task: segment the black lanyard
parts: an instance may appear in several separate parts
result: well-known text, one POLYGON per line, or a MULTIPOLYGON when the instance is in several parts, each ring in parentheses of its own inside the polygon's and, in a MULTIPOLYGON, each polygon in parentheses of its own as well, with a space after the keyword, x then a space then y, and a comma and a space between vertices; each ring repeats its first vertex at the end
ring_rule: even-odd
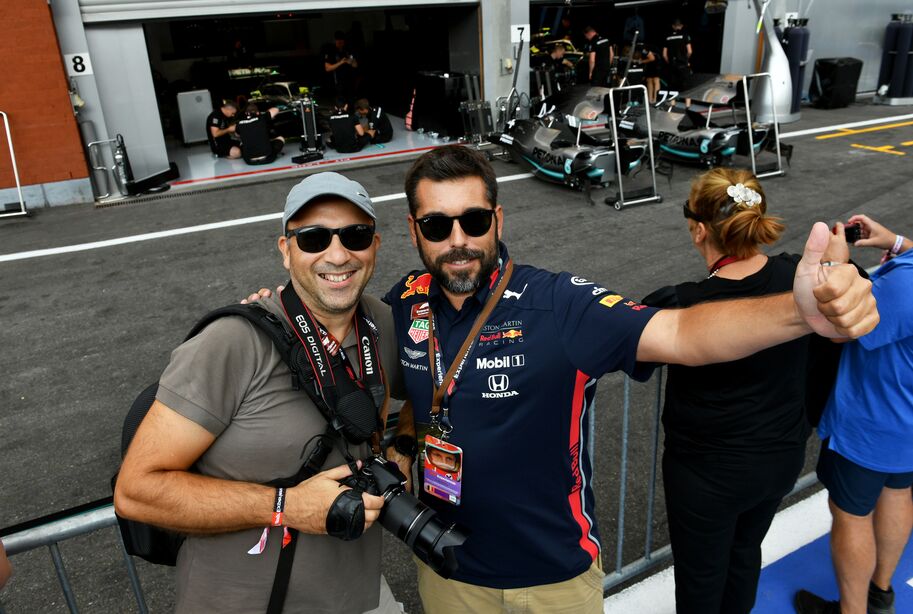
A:
POLYGON ((432 377, 433 393, 431 412, 431 422, 440 432, 443 439, 453 430, 449 418, 449 404, 456 391, 458 381, 478 340, 478 334, 504 292, 512 275, 513 269, 512 261, 508 260, 499 272, 499 276, 490 282, 491 292, 481 312, 477 317, 470 332, 445 375, 443 369, 442 344, 436 335, 433 309, 429 315, 429 336, 428 340, 429 358, 433 357, 430 365, 432 377))
POLYGON ((361 377, 357 376, 341 346, 312 315, 293 288, 291 282, 288 282, 280 297, 286 316, 298 338, 306 349, 306 353, 314 374, 320 396, 328 407, 335 410, 339 399, 337 388, 336 373, 334 373, 334 358, 341 363, 352 382, 369 393, 376 408, 380 409, 383 405, 385 393, 382 370, 375 336, 376 326, 366 315, 359 304, 354 320, 355 332, 358 339, 361 377))

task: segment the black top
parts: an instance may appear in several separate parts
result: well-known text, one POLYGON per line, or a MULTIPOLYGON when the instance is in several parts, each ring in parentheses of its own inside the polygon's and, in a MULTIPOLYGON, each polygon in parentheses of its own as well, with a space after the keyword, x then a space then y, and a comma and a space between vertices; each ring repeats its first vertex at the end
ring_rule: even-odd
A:
POLYGON ((246 117, 237 123, 236 133, 241 139, 242 154, 249 158, 257 158, 271 154, 272 149, 270 132, 271 116, 267 111, 246 117))
MULTIPOLYGON (((331 64, 337 64, 341 59, 354 55, 348 47, 344 47, 341 50, 334 45, 327 45, 324 49, 324 62, 331 64)), ((332 75, 334 83, 338 84, 349 83, 354 80, 355 69, 349 63, 344 63, 330 73, 332 75)))
POLYGON ((668 60, 670 64, 679 66, 688 64, 687 45, 691 43, 691 39, 689 34, 683 30, 677 32, 673 30, 666 38, 664 47, 668 50, 668 60))
POLYGON ((337 151, 346 153, 360 150, 364 146, 364 142, 359 142, 355 127, 359 122, 354 115, 344 113, 331 116, 329 120, 330 129, 332 134, 332 145, 337 151))
POLYGON ((218 137, 213 137, 210 127, 215 127, 222 131, 232 124, 231 118, 226 117, 221 111, 221 109, 216 109, 206 117, 206 130, 207 136, 211 150, 215 153, 221 155, 233 145, 233 141, 229 133, 218 137))
POLYGON ((594 73, 599 72, 607 73, 610 69, 610 53, 611 45, 609 39, 601 36, 597 34, 591 39, 587 43, 584 48, 585 53, 595 52, 595 58, 594 73))
MULTIPOLYGON (((810 431, 805 412, 806 372, 810 335, 732 362, 696 367, 669 365, 663 419, 666 449, 681 454, 724 454, 730 458, 744 458, 757 453, 787 451, 804 445, 810 431)), ((764 295, 791 291, 799 256, 784 253, 770 258, 760 271, 741 280, 731 280, 718 277, 661 288, 644 299, 643 303, 659 307, 685 307, 705 301, 764 295)))
POLYGON ((371 139, 373 143, 385 143, 390 141, 393 137, 393 129, 390 120, 381 107, 371 109, 367 117, 368 121, 368 128, 376 130, 375 136, 371 139))

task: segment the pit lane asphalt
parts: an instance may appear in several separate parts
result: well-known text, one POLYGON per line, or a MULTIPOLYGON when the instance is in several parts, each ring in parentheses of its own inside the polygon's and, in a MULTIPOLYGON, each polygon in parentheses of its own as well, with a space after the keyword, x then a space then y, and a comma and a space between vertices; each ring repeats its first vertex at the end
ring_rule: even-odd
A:
MULTIPOLYGON (((118 466, 121 423, 135 394, 160 375, 171 350, 200 315, 264 285, 273 287, 285 279, 276 248, 279 220, 262 222, 66 254, 0 262, 0 367, 0 450, 0 526, 7 526, 111 494, 108 481, 118 466)), ((529 178, 501 184, 499 201, 505 206, 504 238, 515 260, 554 270, 568 270, 636 299, 662 285, 703 277, 705 269, 690 243, 680 208, 697 169, 678 166, 671 180, 657 177, 664 202, 615 210, 600 203, 609 190, 592 192, 598 204, 591 207, 580 193, 529 178)), ((907 205, 913 193, 910 176, 913 147, 905 157, 851 147, 851 142, 880 146, 911 141, 913 128, 909 126, 820 141, 811 135, 786 140, 797 148, 786 176, 763 181, 772 212, 785 218, 787 231, 771 253, 800 251, 813 220, 833 221, 861 211, 901 232, 912 233, 907 205)), ((233 184, 221 189, 182 193, 106 208, 84 205, 36 211, 31 218, 0 219, 0 255, 114 238, 277 212, 298 176, 264 183, 233 184)), ((88 612, 127 612, 135 608, 111 528, 61 545, 80 608, 88 612)), ((610 374, 601 380, 597 397, 596 468, 597 518, 603 539, 605 568, 614 568, 619 487, 622 377, 610 374)), ((625 563, 639 557, 643 550, 655 382, 633 386, 627 488, 625 563)), ((0 597, 7 612, 66 612, 47 551, 41 550, 12 557, 16 575, 0 597)), ((407 235, 405 199, 378 203, 378 223, 382 238, 377 270, 367 291, 382 295, 405 271, 421 266, 407 235)), ((412 612, 420 612, 412 565, 404 545, 386 536, 384 570, 398 599, 412 612)), ((803 121, 783 128, 787 132, 904 113, 901 109, 860 104, 836 111, 803 110, 803 121)), ((407 162, 345 171, 376 196, 401 192, 407 162)), ((169 611, 173 603, 172 570, 139 562, 138 566, 151 612, 169 611)), ((668 542, 660 488, 653 525, 657 547, 668 542)), ((865 267, 878 261, 876 250, 855 250, 854 257, 865 267)), ((499 177, 523 172, 514 163, 494 162, 499 177)), ((812 470, 817 444, 812 437, 805 472, 812 470)))

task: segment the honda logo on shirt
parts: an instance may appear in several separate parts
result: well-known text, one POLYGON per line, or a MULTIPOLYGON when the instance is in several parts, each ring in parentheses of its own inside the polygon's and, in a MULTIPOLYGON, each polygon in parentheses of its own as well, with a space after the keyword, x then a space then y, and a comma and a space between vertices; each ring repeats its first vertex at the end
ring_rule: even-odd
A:
POLYGON ((509 379, 507 375, 503 374, 497 374, 489 376, 488 381, 489 389, 493 392, 503 392, 507 390, 509 386, 509 379))

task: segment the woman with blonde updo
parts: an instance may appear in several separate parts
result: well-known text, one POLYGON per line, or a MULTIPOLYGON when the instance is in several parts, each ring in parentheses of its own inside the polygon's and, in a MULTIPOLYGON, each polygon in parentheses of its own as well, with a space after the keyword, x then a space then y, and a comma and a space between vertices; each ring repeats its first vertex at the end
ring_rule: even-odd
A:
MULTIPOLYGON (((761 564, 761 543, 783 497, 789 493, 803 466, 806 440, 811 431, 805 414, 805 384, 809 337, 805 337, 765 350, 740 360, 700 367, 669 366, 663 420, 665 435, 663 478, 675 574, 677 613, 682 614, 748 614, 754 605, 761 564)), ((702 174, 694 182, 683 210, 692 243, 708 268, 705 279, 659 289, 642 302, 657 307, 684 307, 707 301, 790 292, 799 255, 766 255, 761 248, 778 240, 784 228, 779 219, 769 215, 767 198, 757 178, 746 170, 718 168, 702 174)))

